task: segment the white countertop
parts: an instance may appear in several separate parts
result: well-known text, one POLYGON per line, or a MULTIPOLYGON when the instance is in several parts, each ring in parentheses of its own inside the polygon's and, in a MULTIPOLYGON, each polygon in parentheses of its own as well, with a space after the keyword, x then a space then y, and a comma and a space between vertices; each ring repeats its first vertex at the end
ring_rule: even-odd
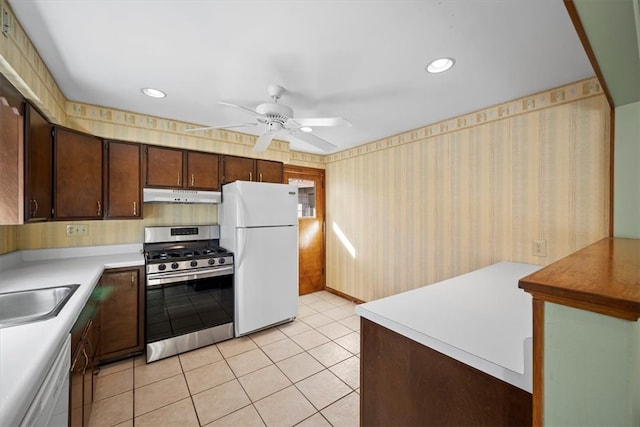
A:
POLYGON ((532 308, 531 295, 518 288, 519 279, 542 268, 542 266, 521 263, 501 262, 478 270, 427 286, 360 305, 355 308, 357 314, 382 326, 513 385, 528 392, 532 392, 532 308))
POLYGON ((0 293, 56 286, 75 283, 81 285, 57 316, 48 320, 4 328, 0 329, 0 426, 18 425, 31 402, 53 360, 90 296, 104 269, 143 265, 142 245, 138 244, 101 246, 77 248, 18 251, 0 257, 0 293))

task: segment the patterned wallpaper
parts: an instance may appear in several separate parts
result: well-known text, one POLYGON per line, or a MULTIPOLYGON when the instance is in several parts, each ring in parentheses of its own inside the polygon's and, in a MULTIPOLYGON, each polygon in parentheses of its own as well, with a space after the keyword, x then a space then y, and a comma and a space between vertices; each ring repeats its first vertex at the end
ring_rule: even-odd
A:
POLYGON ((555 93, 562 101, 544 107, 516 110, 527 105, 526 100, 518 100, 464 117, 453 119, 330 156, 326 163, 327 213, 327 286, 362 300, 368 301, 429 284, 500 261, 548 264, 609 234, 609 106, 597 83, 585 81, 530 98, 536 103, 555 93), (546 257, 532 257, 533 239, 546 240, 546 257), (487 118, 481 124, 472 120, 478 117, 487 118))

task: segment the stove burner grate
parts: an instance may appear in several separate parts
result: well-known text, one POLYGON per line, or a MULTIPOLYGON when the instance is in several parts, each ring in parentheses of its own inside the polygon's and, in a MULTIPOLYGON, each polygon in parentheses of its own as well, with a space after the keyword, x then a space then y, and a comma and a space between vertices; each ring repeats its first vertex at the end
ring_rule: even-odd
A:
POLYGON ((152 250, 147 252, 147 260, 152 261, 177 260, 182 259, 192 259, 200 257, 206 257, 218 255, 227 254, 227 250, 221 247, 209 247, 205 248, 199 248, 169 249, 171 250, 161 249, 152 250))

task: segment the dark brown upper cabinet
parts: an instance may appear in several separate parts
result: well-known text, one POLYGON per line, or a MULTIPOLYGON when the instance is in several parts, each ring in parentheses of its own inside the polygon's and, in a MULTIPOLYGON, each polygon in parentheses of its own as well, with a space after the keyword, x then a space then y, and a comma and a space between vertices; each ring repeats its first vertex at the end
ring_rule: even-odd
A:
POLYGON ((173 188, 220 191, 219 167, 219 158, 218 154, 168 148, 146 145, 145 150, 145 187, 173 188))
POLYGON ((36 108, 27 103, 25 109, 25 183, 24 206, 25 222, 42 221, 53 219, 53 140, 52 135, 53 127, 36 108))
POLYGON ((101 138, 57 126, 54 126, 54 219, 61 220, 90 219, 101 219, 104 214, 103 185, 103 142, 101 138))
POLYGON ((243 157, 229 156, 223 156, 223 184, 233 182, 238 180, 262 182, 283 183, 283 164, 280 162, 247 158, 243 157))
POLYGON ((142 155, 141 144, 118 141, 105 141, 106 152, 105 207, 105 219, 142 219, 142 175, 141 171, 142 155))

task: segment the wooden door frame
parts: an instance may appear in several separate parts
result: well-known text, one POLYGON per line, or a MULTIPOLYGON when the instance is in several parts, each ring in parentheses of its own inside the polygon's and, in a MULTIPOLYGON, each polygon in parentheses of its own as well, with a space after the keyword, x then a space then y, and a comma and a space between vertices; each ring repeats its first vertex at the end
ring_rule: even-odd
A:
POLYGON ((326 205, 325 182, 325 171, 324 169, 290 165, 285 164, 283 170, 283 182, 288 183, 287 175, 292 174, 305 176, 309 176, 309 179, 320 180, 321 186, 320 190, 323 194, 321 206, 323 214, 322 223, 322 235, 323 247, 321 264, 322 262, 322 289, 326 289, 326 229, 325 225, 326 219, 326 205))

